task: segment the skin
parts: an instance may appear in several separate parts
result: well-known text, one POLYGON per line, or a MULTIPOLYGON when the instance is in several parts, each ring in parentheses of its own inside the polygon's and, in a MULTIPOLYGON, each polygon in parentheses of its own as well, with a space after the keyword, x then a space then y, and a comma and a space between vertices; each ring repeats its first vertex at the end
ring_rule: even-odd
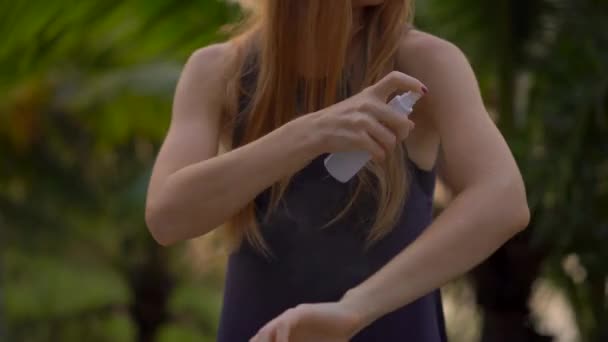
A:
MULTIPOLYGON (((160 244, 167 245, 204 235, 224 222, 265 189, 283 177, 301 169, 321 153, 364 148, 379 160, 400 141, 405 139, 410 159, 423 169, 429 169, 439 160, 441 164, 441 176, 456 194, 453 201, 419 238, 370 278, 348 292, 337 302, 300 305, 287 311, 266 325, 251 340, 255 342, 280 341, 347 341, 359 331, 380 317, 419 298, 480 263, 511 237, 528 226, 529 214, 522 177, 505 141, 484 107, 473 71, 463 53, 451 43, 421 32, 413 31, 404 36, 399 47, 397 69, 377 84, 342 102, 317 112, 301 116, 256 141, 218 156, 218 144, 221 139, 220 120, 229 101, 223 90, 230 75, 236 71, 234 52, 229 44, 214 45, 195 52, 186 64, 176 91, 171 125, 154 167, 147 198, 146 219, 150 232, 160 244), (428 92, 418 103, 410 121, 386 106, 386 97, 394 91, 412 90, 424 93, 428 86, 428 92), (428 264, 433 264, 433 272, 428 272, 428 264)), ((383 1, 354 1, 355 10, 383 1)))

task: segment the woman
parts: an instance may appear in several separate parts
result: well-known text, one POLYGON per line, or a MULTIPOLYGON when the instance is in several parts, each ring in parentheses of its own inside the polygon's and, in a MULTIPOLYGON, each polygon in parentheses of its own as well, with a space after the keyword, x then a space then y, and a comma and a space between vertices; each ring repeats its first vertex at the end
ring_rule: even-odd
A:
POLYGON ((155 164, 148 194, 146 220, 152 235, 162 246, 200 236, 225 223, 235 246, 229 260, 218 341, 406 341, 429 342, 446 341, 438 287, 472 268, 528 224, 529 216, 522 178, 507 145, 486 112, 472 71, 464 55, 450 43, 411 28, 406 22, 411 16, 409 0, 264 0, 247 30, 227 43, 210 46, 193 53, 186 65, 176 91, 171 126, 155 164), (329 176, 322 163, 328 153, 354 150, 368 151, 375 159, 345 185, 329 176), (456 194, 450 205, 431 223, 432 197, 437 164, 441 164, 441 176, 456 194), (386 105, 392 95, 409 91, 425 94, 409 118, 386 105), (218 155, 220 145, 228 151, 218 155))

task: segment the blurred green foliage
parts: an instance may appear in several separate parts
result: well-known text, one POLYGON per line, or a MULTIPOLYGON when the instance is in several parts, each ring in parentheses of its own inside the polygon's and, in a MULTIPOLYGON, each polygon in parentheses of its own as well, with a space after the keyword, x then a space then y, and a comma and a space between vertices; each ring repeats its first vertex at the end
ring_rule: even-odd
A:
POLYGON ((238 19, 238 7, 219 1, 181 1, 106 1, 102 2, 36 1, 1 2, 0 32, 4 37, 0 52, 0 177, 1 281, 0 340, 21 341, 77 341, 86 338, 93 341, 148 341, 158 334, 158 341, 213 341, 221 296, 222 277, 210 273, 203 278, 188 268, 179 251, 169 252, 157 246, 146 231, 143 221, 144 194, 155 153, 167 129, 172 95, 183 62, 192 51, 222 38, 221 27, 238 19))
MULTIPOLYGON (((95 2, 39 1, 1 2, 0 94, 0 340, 19 341, 185 341, 214 341, 221 299, 222 271, 214 267, 202 274, 195 272, 180 248, 160 249, 147 234, 143 220, 144 195, 153 159, 168 126, 171 98, 182 64, 194 49, 225 38, 220 28, 240 17, 237 6, 218 0, 181 1, 144 0, 95 2)), ((608 271, 608 212, 608 3, 600 0, 500 0, 491 2, 476 0, 418 0, 417 26, 456 42, 472 60, 487 104, 516 155, 526 180, 533 217, 531 230, 506 246, 475 273, 478 301, 486 314, 484 340, 494 342, 490 324, 500 311, 513 320, 512 309, 525 307, 535 279, 546 277, 566 292, 575 312, 583 341, 599 341, 607 337, 608 301, 606 291, 608 271)), ((526 311, 512 325, 529 328, 526 311)), ((510 340, 533 341, 519 337, 510 340)))

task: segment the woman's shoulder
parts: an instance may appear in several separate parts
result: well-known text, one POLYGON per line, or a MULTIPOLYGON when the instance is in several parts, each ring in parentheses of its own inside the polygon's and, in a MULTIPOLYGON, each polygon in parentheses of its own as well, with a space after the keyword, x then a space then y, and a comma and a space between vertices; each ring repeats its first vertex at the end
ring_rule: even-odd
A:
POLYGON ((190 91, 199 94, 204 94, 210 101, 214 101, 219 106, 222 120, 224 120, 235 111, 235 85, 241 69, 242 57, 242 49, 239 44, 233 41, 213 44, 198 49, 191 53, 183 69, 181 78, 190 79, 188 83, 192 86, 190 91))
POLYGON ((440 51, 448 49, 459 49, 454 44, 445 39, 427 32, 412 28, 406 31, 405 31, 400 41, 400 49, 404 49, 413 48, 421 52, 440 51))
POLYGON ((410 29, 404 34, 399 44, 397 55, 397 69, 403 72, 419 79, 424 83, 428 82, 432 83, 437 79, 443 79, 459 71, 454 69, 468 68, 470 66, 464 53, 456 45, 449 41, 429 33, 414 29, 410 29))
POLYGON ((449 140, 443 135, 450 131, 446 128, 455 121, 466 117, 463 113, 467 112, 472 108, 482 107, 480 99, 478 86, 472 69, 463 52, 454 44, 446 40, 418 30, 410 30, 401 40, 399 45, 396 64, 397 70, 416 78, 426 85, 429 91, 417 104, 411 119, 416 122, 416 127, 409 139, 408 151, 414 160, 422 166, 434 164, 439 144, 449 140))
POLYGON ((194 74, 194 76, 202 77, 206 80, 211 81, 221 81, 225 82, 232 77, 238 68, 238 50, 234 43, 230 42, 223 42, 209 45, 198 49, 191 53, 184 68, 184 72, 189 72, 194 74))

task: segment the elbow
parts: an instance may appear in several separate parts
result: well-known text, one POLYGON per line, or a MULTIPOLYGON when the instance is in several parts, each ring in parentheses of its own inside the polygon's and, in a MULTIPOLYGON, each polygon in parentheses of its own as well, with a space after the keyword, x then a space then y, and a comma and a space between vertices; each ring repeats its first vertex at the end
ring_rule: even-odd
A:
POLYGON ((178 242, 176 238, 169 228, 171 225, 170 221, 166 212, 161 206, 148 204, 145 211, 145 220, 148 230, 155 241, 160 245, 166 247, 170 246, 178 242))
POLYGON ((523 203, 518 204, 516 209, 514 209, 513 218, 514 216, 513 223, 513 227, 516 234, 526 229, 529 225, 531 217, 530 210, 528 206, 527 201, 523 201, 523 203))
POLYGON ((192 212, 184 212, 182 209, 170 204, 165 200, 160 200, 162 201, 147 203, 145 213, 145 220, 148 230, 155 241, 161 246, 168 247, 177 243, 197 237, 205 234, 211 230, 207 225, 193 225, 192 212))
POLYGON ((522 182, 518 182, 515 186, 511 186, 507 192, 510 192, 510 196, 505 198, 512 198, 510 207, 511 209, 507 211, 509 216, 507 220, 512 235, 519 233, 527 228, 530 222, 531 215, 526 196, 526 192, 522 182))

